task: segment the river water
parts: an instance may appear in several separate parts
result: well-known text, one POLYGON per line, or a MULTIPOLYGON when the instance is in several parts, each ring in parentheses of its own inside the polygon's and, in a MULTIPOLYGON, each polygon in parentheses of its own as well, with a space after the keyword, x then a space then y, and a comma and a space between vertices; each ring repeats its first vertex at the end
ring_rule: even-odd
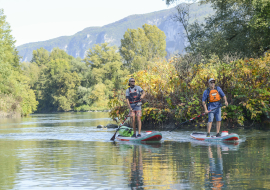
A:
POLYGON ((228 132, 239 134, 241 141, 234 143, 206 143, 194 140, 189 137, 192 130, 182 129, 171 132, 162 131, 163 138, 160 143, 137 144, 125 142, 111 142, 110 140, 116 129, 97 129, 97 125, 101 124, 105 125, 112 122, 107 113, 97 112, 89 113, 68 113, 46 114, 34 114, 28 117, 17 119, 1 119, 0 124, 0 190, 15 189, 31 190, 56 189, 74 190, 87 189, 216 189, 270 189, 270 130, 254 130, 235 129, 228 132))

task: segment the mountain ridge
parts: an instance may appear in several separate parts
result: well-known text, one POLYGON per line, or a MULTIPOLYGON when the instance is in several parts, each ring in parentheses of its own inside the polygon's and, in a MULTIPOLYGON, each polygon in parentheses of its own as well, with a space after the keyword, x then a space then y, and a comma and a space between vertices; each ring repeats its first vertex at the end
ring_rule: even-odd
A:
MULTIPOLYGON (((187 39, 183 36, 179 35, 179 33, 184 33, 183 27, 171 19, 176 12, 175 8, 170 9, 162 10, 144 14, 137 14, 131 15, 119 20, 109 24, 100 27, 96 26, 88 27, 70 36, 62 36, 51 39, 45 41, 33 42, 21 45, 17 47, 19 54, 22 58, 22 61, 31 61, 32 57, 32 51, 42 47, 51 52, 53 48, 57 47, 66 51, 70 55, 75 57, 79 57, 84 58, 86 53, 88 49, 93 47, 96 44, 107 42, 111 45, 115 45, 119 47, 124 34, 128 28, 132 29, 136 29, 144 24, 154 24, 165 33, 166 37, 166 50, 169 55, 178 52, 184 52, 184 47, 188 44, 187 39)), ((193 4, 190 8, 190 14, 193 20, 197 19, 200 20, 213 12, 209 5, 204 5, 200 6, 197 4, 193 4)))

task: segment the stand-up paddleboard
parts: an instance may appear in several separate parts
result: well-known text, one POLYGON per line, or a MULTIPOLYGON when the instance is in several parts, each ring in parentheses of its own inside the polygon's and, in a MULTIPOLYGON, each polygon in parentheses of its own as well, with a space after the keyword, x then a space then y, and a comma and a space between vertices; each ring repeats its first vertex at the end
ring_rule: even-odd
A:
POLYGON ((122 141, 138 141, 136 142, 141 141, 160 141, 162 138, 162 134, 159 132, 146 131, 146 132, 141 134, 141 137, 124 137, 120 135, 116 136, 116 139, 122 141))
POLYGON ((207 137, 207 133, 197 132, 191 133, 190 136, 194 139, 204 141, 237 141, 239 140, 239 136, 238 135, 234 133, 228 134, 228 131, 222 131, 221 136, 219 137, 213 136, 207 137))

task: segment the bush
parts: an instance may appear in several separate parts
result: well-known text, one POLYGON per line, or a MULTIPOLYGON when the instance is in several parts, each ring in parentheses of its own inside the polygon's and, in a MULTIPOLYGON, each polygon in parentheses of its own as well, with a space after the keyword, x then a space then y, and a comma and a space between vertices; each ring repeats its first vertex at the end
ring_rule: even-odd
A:
MULTIPOLYGON (((150 121, 154 123, 173 121, 178 123, 194 117, 200 114, 204 111, 202 105, 201 97, 204 91, 208 86, 207 81, 211 78, 215 78, 217 85, 221 87, 226 95, 230 106, 222 108, 222 118, 232 123, 236 123, 243 125, 246 120, 260 122, 264 116, 269 116, 270 106, 269 102, 270 94, 270 85, 269 81, 270 69, 270 53, 267 53, 264 57, 256 59, 251 58, 244 60, 240 59, 235 61, 224 61, 215 56, 208 60, 201 60, 205 63, 198 64, 198 57, 194 63, 191 58, 190 64, 187 64, 187 57, 175 57, 168 62, 163 60, 154 63, 148 70, 144 70, 137 72, 132 75, 136 80, 137 85, 141 86, 147 93, 145 99, 147 102, 142 106, 143 114, 142 120, 146 121, 150 121)), ((110 101, 109 105, 112 110, 110 114, 112 118, 118 117, 122 118, 127 114, 127 110, 124 93, 115 93, 115 98, 110 101)), ((194 121, 205 125, 206 120, 201 118, 194 121)), ((130 76, 128 76, 126 82, 130 76)))

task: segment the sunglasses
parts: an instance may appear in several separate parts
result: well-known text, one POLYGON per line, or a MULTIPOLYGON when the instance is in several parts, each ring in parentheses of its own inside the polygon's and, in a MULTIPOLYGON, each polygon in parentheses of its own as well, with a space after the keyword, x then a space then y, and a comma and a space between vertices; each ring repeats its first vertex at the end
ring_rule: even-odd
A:
POLYGON ((211 81, 210 83, 215 83, 215 81, 211 81))
POLYGON ((134 81, 129 81, 132 82, 136 82, 134 81))

